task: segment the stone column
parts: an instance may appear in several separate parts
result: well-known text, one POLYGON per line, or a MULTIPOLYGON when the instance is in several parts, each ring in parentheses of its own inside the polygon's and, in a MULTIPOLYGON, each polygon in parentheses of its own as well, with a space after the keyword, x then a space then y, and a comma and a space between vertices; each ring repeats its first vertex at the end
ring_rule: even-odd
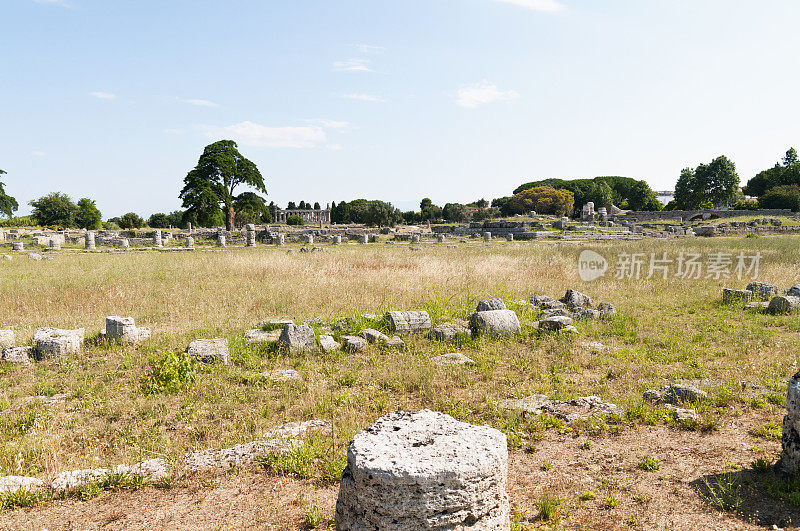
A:
POLYGON ((224 232, 220 231, 219 231, 217 235, 217 239, 216 246, 219 247, 225 247, 226 245, 226 238, 224 232))
POLYGON ((155 229, 153 233, 153 246, 158 248, 163 247, 161 230, 157 229, 155 229))
POLYGON ((187 237, 185 241, 185 247, 190 249, 194 248, 194 238, 192 237, 187 237))
POLYGON ((420 241, 420 235, 418 234, 412 234, 411 239, 411 243, 414 244, 418 244, 420 241))
POLYGON ((506 237, 507 241, 511 242, 514 241, 514 237, 513 233, 510 232, 506 234, 506 237))
POLYGON ((61 246, 58 238, 51 238, 49 241, 49 249, 52 250, 60 250, 61 246))
POLYGON ((313 234, 306 234, 304 238, 306 244, 311 245, 315 244, 314 243, 314 238, 313 234))
POLYGON ((417 412, 400 411, 384 415, 368 428, 356 434, 348 447, 346 467, 342 475, 335 513, 336 529, 342 531, 369 529, 467 529, 508 531, 510 510, 507 493, 508 453, 506 436, 495 428, 466 424, 442 413, 422 410, 417 412))
POLYGON ((492 236, 491 232, 484 232, 483 234, 483 238, 486 243, 489 243, 491 240, 492 236))
POLYGON ((277 246, 281 246, 285 244, 285 235, 283 234, 277 234, 275 238, 275 243, 277 246))
POLYGON ((85 234, 85 249, 88 250, 94 250, 96 249, 95 238, 95 233, 90 231, 85 234))
POLYGON ((440 243, 444 243, 445 241, 445 235, 443 234, 437 234, 437 242, 440 243))
POLYGON ((187 229, 189 234, 192 234, 192 223, 190 222, 188 222, 187 227, 188 225, 188 229, 187 229))
POLYGON ((255 246, 256 234, 255 230, 248 230, 246 233, 246 243, 247 247, 253 247, 255 246))
POLYGON ((365 234, 361 234, 359 237, 359 243, 362 244, 367 244, 369 239, 369 235, 365 234))

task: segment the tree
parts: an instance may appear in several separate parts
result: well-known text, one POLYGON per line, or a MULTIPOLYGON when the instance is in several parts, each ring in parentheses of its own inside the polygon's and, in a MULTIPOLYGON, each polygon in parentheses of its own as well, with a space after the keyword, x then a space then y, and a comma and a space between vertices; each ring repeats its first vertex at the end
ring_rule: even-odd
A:
POLYGON ((225 225, 227 230, 232 230, 235 219, 233 203, 236 198, 234 191, 239 185, 246 185, 266 194, 263 177, 254 163, 242 156, 237 149, 237 144, 231 140, 222 140, 206 146, 195 168, 189 172, 184 180, 184 187, 179 196, 183 201, 183 206, 189 210, 197 212, 203 211, 207 217, 210 205, 216 205, 216 209, 223 209, 225 214, 225 225))
POLYGON ((30 201, 30 205, 33 207, 32 216, 37 225, 44 226, 75 227, 75 217, 78 208, 68 195, 58 192, 54 192, 38 199, 30 201))
POLYGON ((743 189, 744 194, 753 197, 760 197, 772 189, 778 186, 795 185, 800 185, 800 163, 797 152, 794 148, 790 148, 780 162, 775 164, 772 168, 759 172, 755 177, 751 178, 743 189))
MULTIPOLYGON (((0 215, 4 215, 9 218, 13 217, 14 212, 18 210, 19 206, 15 198, 6 194, 4 188, 4 183, 0 180, 0 215)), ((4 170, 0 169, 0 175, 8 174, 4 170)))
POLYGON ((304 223, 302 218, 298 215, 291 215, 286 218, 286 224, 289 225, 293 225, 302 226, 304 223))
POLYGON ((504 197, 496 198, 492 200, 491 204, 491 208, 497 208, 501 216, 509 216, 513 214, 511 210, 511 204, 512 196, 506 196, 504 197))
POLYGON ((637 211, 660 211, 663 207, 655 194, 645 180, 639 181, 629 190, 627 200, 628 208, 637 211))
POLYGON ((244 225, 250 223, 270 223, 272 220, 271 212, 265 200, 259 195, 252 192, 242 192, 235 200, 233 205, 239 225, 244 225))
POLYGON ((301 200, 298 206, 298 209, 303 210, 304 210, 308 209, 308 205, 303 201, 301 200))
POLYGON ((296 204, 295 203, 290 201, 287 206, 287 210, 296 210, 297 208, 296 204))
POLYGON ((130 212, 125 214, 119 218, 118 225, 123 229, 136 229, 140 228, 144 226, 144 220, 140 216, 132 212, 130 212))
POLYGON ((77 211, 75 217, 75 222, 78 227, 89 230, 96 230, 102 228, 102 217, 101 213, 97 207, 95 201, 87 198, 81 198, 77 204, 77 211))
POLYGON ((168 215, 164 213, 153 213, 149 218, 147 222, 148 226, 155 229, 169 228, 171 224, 170 219, 168 215))
POLYGON ((313 206, 313 209, 316 210, 321 210, 321 207, 319 202, 315 202, 313 206))
POLYGON ((466 220, 469 218, 469 214, 465 205, 457 203, 447 203, 443 208, 442 213, 442 217, 446 220, 453 222, 461 222, 466 220))
POLYGON ((738 191, 739 179, 734 163, 724 156, 719 156, 708 164, 701 164, 694 169, 686 168, 682 171, 675 187, 675 201, 677 209, 686 210, 695 210, 709 205, 713 208, 718 208, 734 200, 738 191))
POLYGON ((423 220, 430 220, 442 218, 441 217, 442 208, 432 203, 432 200, 429 198, 425 198, 421 200, 420 207, 420 211, 423 220))
POLYGON ((570 191, 561 189, 557 190, 548 186, 540 186, 521 191, 513 196, 511 200, 511 207, 514 213, 526 213, 534 210, 540 214, 552 214, 558 216, 562 216, 573 211, 574 201, 574 194, 570 191))

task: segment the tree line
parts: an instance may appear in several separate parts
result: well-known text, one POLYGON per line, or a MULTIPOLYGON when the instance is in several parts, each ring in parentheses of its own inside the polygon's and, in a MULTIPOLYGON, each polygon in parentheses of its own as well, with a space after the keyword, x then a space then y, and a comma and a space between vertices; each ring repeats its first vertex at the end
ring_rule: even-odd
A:
MULTIPOLYGON (((390 203, 378 200, 358 199, 331 204, 331 222, 338 224, 356 223, 369 225, 392 226, 399 223, 458 222, 506 217, 530 213, 578 216, 583 205, 591 201, 598 207, 611 203, 622 209, 647 211, 665 209, 694 210, 727 207, 740 209, 782 208, 800 211, 800 159, 795 149, 791 147, 774 166, 758 173, 741 189, 735 164, 724 155, 692 168, 684 168, 678 177, 673 200, 662 206, 647 181, 618 176, 602 176, 589 179, 546 179, 524 183, 515 189, 511 195, 488 200, 483 198, 467 204, 449 203, 439 207, 426 197, 420 203, 419 210, 402 212, 390 203)), ((263 177, 254 163, 243 156, 233 140, 220 140, 205 147, 196 166, 187 173, 180 195, 183 210, 153 214, 147 220, 132 212, 103 221, 95 200, 81 197, 76 203, 64 193, 55 192, 31 201, 32 215, 21 218, 12 218, 19 207, 17 200, 5 192, 4 183, 0 180, 0 215, 8 218, 3 224, 9 226, 35 225, 96 230, 103 228, 186 228, 190 223, 198 228, 224 225, 229 229, 249 223, 271 223, 277 206, 260 195, 267 193, 263 177), (236 194, 242 186, 252 189, 236 194)), ((322 209, 319 202, 288 202, 287 210, 322 209)), ((287 221, 291 224, 303 224, 302 218, 294 216, 287 221)), ((7 174, 0 168, 0 177, 7 174)))

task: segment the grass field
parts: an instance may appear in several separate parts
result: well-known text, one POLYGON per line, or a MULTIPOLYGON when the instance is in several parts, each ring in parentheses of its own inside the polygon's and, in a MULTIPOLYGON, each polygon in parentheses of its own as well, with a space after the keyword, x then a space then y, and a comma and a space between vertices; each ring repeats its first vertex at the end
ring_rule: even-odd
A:
MULTIPOLYGON (((222 447, 262 438, 265 432, 286 422, 318 418, 330 425, 307 439, 306 449, 287 460, 267 460, 259 471, 239 471, 210 483, 181 475, 147 494, 94 493, 102 496, 161 496, 184 489, 218 489, 221 482, 272 483, 296 503, 278 504, 257 526, 324 527, 333 513, 336 486, 350 437, 389 410, 427 408, 445 412, 463 421, 494 426, 507 434, 512 455, 511 493, 516 527, 597 527, 607 515, 615 525, 639 527, 653 511, 666 517, 676 506, 663 497, 676 490, 668 465, 658 472, 642 452, 660 453, 670 463, 670 447, 633 448, 642 439, 724 448, 744 445, 745 453, 728 462, 701 453, 696 470, 680 472, 689 479, 738 470, 759 458, 770 464, 777 456, 786 380, 797 371, 800 324, 798 316, 774 316, 720 304, 722 287, 743 288, 751 279, 617 279, 610 275, 590 283, 579 280, 576 264, 581 244, 492 244, 428 245, 413 253, 404 245, 345 245, 307 254, 266 247, 178 253, 58 253, 53 261, 32 262, 23 256, 0 263, 0 328, 14 328, 19 345, 28 343, 37 327, 87 328, 87 343, 82 353, 25 367, 0 363, 0 473, 51 479, 57 472, 163 457, 176 461, 188 450, 222 447), (408 337, 406 352, 387 351, 371 345, 365 352, 287 356, 265 346, 246 345, 241 334, 266 317, 286 317, 321 328, 344 316, 374 327, 360 315, 399 309, 428 309, 435 324, 471 314, 478 299, 501 296, 520 317, 524 331, 516 338, 435 343, 423 337, 408 337), (577 338, 549 336, 531 327, 538 313, 510 302, 542 294, 560 297, 570 287, 615 305, 619 314, 608 320, 578 323, 577 338), (566 425, 554 419, 525 420, 496 406, 496 400, 536 393, 559 399, 596 395, 625 409, 622 417, 566 425), (590 497, 581 481, 555 475, 572 461, 597 458, 592 449, 616 444, 624 454, 624 440, 632 441, 624 478, 643 476, 650 489, 664 488, 646 503, 618 485, 596 485, 590 497), (178 393, 154 387, 151 375, 167 354, 184 351, 190 340, 203 337, 229 337, 232 362, 230 366, 197 366, 178 393), (710 396, 698 409, 702 420, 687 427, 642 401, 642 391, 679 380, 697 380, 710 396), (109 346, 95 340, 106 315, 131 316, 153 330, 153 338, 138 347, 109 346), (428 359, 445 352, 462 352, 477 362, 474 366, 435 368, 428 359), (292 368, 302 375, 298 382, 275 383, 259 375, 266 370, 292 368), (741 389, 741 381, 754 382, 769 389, 756 397, 741 389), (51 405, 26 397, 68 395, 68 399, 51 405), (582 341, 602 341, 604 350, 580 348, 582 341), (524 465, 532 459, 538 470, 529 481, 524 465)), ((613 263, 620 253, 668 254, 730 252, 762 253, 758 278, 785 289, 799 281, 800 237, 782 237, 649 240, 591 245, 613 263)), ((52 527, 69 511, 93 514, 88 499, 55 501, 0 513, 10 528, 40 516, 52 527)), ((685 523, 693 528, 729 508, 729 524, 752 525, 738 507, 717 506, 702 489, 684 489, 674 495, 697 509, 685 523)), ((774 511, 795 511, 773 487, 774 511)), ((745 481, 759 497, 772 479, 745 481)))

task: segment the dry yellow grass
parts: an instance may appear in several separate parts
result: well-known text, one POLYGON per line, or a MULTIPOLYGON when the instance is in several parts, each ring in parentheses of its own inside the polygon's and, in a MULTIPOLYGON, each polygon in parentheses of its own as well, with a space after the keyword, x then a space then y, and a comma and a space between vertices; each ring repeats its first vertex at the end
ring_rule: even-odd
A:
MULTIPOLYGON (((496 399, 542 392, 556 398, 596 395, 626 407, 631 414, 624 426, 643 419, 641 393, 648 388, 679 379, 710 379, 712 402, 703 412, 711 424, 730 408, 749 409, 749 399, 737 391, 740 380, 756 381, 780 391, 780 383, 796 370, 800 325, 796 316, 771 316, 718 305, 722 286, 743 287, 749 280, 682 279, 618 280, 610 276, 587 284, 579 280, 575 261, 583 245, 534 242, 511 245, 497 242, 491 245, 463 244, 454 249, 434 244, 412 253, 403 245, 343 246, 308 254, 264 247, 188 253, 59 253, 53 261, 34 262, 21 257, 0 264, 0 327, 15 328, 20 343, 28 342, 37 326, 86 327, 88 337, 104 326, 105 315, 131 315, 139 325, 153 328, 154 338, 138 348, 88 344, 81 354, 26 367, 0 366, 0 408, 2 435, 0 473, 33 475, 46 479, 63 470, 129 462, 155 456, 177 459, 183 452, 257 439, 268 429, 285 422, 319 417, 333 424, 313 440, 317 470, 340 463, 350 436, 387 410, 429 407, 471 422, 492 424, 509 434, 511 447, 533 446, 547 426, 525 423, 493 406, 496 399), (480 298, 499 296, 508 302, 543 294, 560 297, 570 287, 615 304, 619 313, 613 320, 580 324, 576 340, 541 336, 529 326, 537 314, 516 305, 525 329, 519 338, 438 344, 421 337, 408 339, 408 351, 400 353, 372 348, 363 353, 289 357, 243 343, 241 333, 268 316, 329 323, 338 318, 395 309, 428 309, 436 322, 469 315, 480 298), (194 337, 225 336, 231 340, 232 366, 204 367, 191 387, 180 393, 145 394, 142 383, 162 352, 182 351, 194 337), (434 369, 427 360, 435 354, 460 350, 478 362, 475 367, 434 369), (273 368, 295 368, 302 376, 300 383, 273 383, 257 375, 273 368), (66 403, 49 406, 25 401, 26 396, 71 394, 66 403), (580 340, 600 340, 610 348, 594 353, 575 345, 580 340)), ((798 281, 798 237, 661 240, 596 244, 589 245, 610 258, 621 252, 668 253, 740 250, 763 253, 759 278, 787 288, 798 281)), ((586 426, 591 433, 603 431, 608 426, 586 426)))

